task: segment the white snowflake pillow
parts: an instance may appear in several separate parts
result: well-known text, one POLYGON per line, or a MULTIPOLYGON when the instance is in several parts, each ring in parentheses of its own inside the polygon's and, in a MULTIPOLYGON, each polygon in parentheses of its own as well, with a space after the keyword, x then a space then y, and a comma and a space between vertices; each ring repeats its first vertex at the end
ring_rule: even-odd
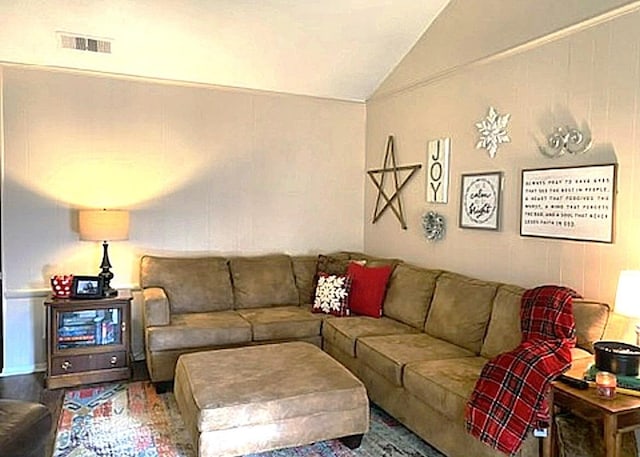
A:
POLYGON ((351 286, 351 278, 346 275, 331 275, 320 272, 315 292, 315 297, 312 310, 314 312, 330 314, 337 316, 346 316, 350 315, 350 310, 348 305, 351 286))

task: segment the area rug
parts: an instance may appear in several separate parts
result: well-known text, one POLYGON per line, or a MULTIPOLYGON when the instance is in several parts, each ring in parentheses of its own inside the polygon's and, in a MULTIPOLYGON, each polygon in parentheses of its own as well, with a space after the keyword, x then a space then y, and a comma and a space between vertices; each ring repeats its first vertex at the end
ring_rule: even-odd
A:
MULTIPOLYGON (((180 415, 172 393, 158 394, 150 382, 136 382, 105 385, 68 391, 65 395, 56 435, 53 457, 194 457, 195 453, 188 434, 180 415)), ((299 447, 254 454, 250 457, 409 457, 445 457, 377 407, 372 404, 370 432, 366 434, 360 447, 354 450, 349 449, 336 439, 299 447)))

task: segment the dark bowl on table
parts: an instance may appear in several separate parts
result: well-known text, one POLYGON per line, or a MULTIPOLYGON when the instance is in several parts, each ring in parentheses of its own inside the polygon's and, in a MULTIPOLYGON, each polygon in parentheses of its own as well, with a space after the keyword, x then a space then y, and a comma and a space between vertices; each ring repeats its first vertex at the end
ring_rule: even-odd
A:
POLYGON ((605 371, 624 376, 638 376, 640 364, 640 347, 638 346, 622 342, 612 341, 599 341, 594 343, 595 357, 596 368, 600 371, 605 371))

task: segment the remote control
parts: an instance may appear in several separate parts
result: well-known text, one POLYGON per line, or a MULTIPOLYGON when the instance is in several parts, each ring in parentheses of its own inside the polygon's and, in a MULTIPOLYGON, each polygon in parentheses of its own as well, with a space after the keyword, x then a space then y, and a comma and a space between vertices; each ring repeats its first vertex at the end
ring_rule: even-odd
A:
POLYGON ((584 390, 588 389, 589 385, 587 381, 581 379, 570 377, 565 375, 561 375, 556 379, 561 382, 577 389, 584 390))

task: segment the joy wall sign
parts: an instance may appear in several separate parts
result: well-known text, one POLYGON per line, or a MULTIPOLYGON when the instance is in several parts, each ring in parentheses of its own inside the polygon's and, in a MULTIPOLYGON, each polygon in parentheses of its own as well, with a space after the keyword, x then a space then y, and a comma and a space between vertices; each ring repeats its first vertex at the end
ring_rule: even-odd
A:
POLYGON ((443 138, 441 139, 433 140, 428 143, 427 152, 427 168, 426 191, 426 201, 432 203, 447 203, 448 199, 449 171, 450 143, 450 138, 443 138))

